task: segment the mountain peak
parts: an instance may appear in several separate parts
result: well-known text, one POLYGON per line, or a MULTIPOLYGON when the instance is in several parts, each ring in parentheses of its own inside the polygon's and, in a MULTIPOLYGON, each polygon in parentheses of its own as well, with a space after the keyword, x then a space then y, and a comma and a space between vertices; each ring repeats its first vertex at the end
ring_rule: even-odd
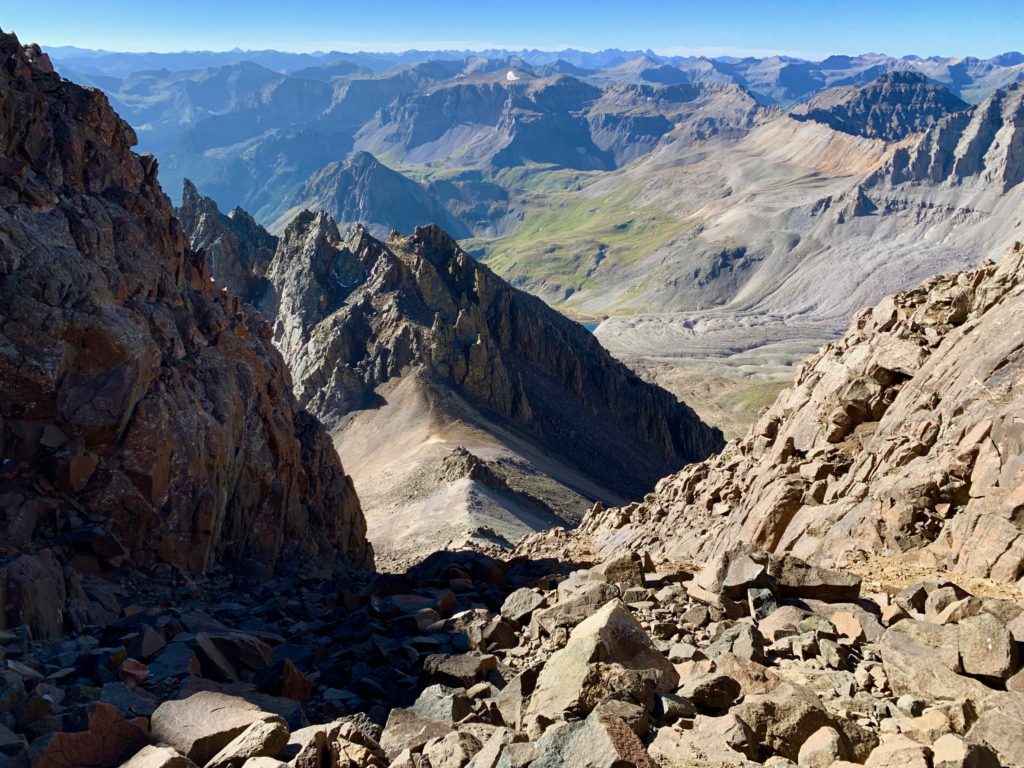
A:
POLYGON ((947 116, 967 109, 969 105, 940 84, 932 82, 923 74, 917 71, 896 69, 884 73, 866 86, 845 86, 824 91, 790 113, 794 118, 819 122, 846 133, 890 141, 899 141, 912 134, 923 132, 947 116))

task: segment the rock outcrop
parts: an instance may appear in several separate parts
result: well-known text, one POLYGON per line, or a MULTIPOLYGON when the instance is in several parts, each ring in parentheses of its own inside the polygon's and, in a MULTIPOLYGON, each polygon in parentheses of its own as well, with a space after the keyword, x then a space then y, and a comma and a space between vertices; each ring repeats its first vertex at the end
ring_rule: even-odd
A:
POLYGON ((1024 84, 1018 83, 996 92, 980 104, 968 110, 949 115, 941 120, 914 144, 897 150, 889 164, 873 177, 872 183, 900 184, 907 182, 957 185, 975 178, 981 183, 1007 191, 1024 181, 1024 84))
POLYGON ((269 285, 265 275, 276 249, 277 239, 260 226, 251 216, 240 208, 236 208, 227 215, 222 214, 213 200, 200 195, 194 184, 186 179, 184 185, 181 205, 176 211, 183 230, 189 236, 192 249, 203 256, 218 284, 258 309, 266 299, 269 285))
POLYGON ((890 141, 899 141, 912 134, 926 131, 948 115, 965 110, 969 105, 941 85, 929 81, 925 75, 909 71, 894 71, 885 74, 866 86, 846 86, 826 90, 792 111, 791 115, 798 119, 816 121, 850 134, 890 141))
POLYGON ((783 392, 743 439, 731 443, 716 457, 663 480, 642 503, 591 514, 578 530, 581 537, 591 537, 599 547, 630 545, 669 559, 691 557, 709 561, 744 542, 774 552, 788 552, 829 565, 843 563, 867 553, 918 553, 920 561, 955 572, 1019 584, 1024 576, 1024 459, 1020 381, 1024 368, 1024 249, 1019 244, 997 265, 990 262, 968 272, 931 278, 917 289, 895 295, 855 316, 849 332, 800 366, 791 389, 783 392))
POLYGON ((0 273, 0 515, 5 551, 0 582, 0 627, 30 620, 44 636, 87 621, 91 607, 72 562, 89 576, 129 563, 145 567, 162 561, 195 574, 217 563, 231 563, 263 574, 287 563, 363 565, 370 561, 363 518, 355 492, 319 422, 294 404, 289 374, 263 319, 213 282, 206 262, 191 250, 157 181, 155 159, 131 153, 135 132, 114 114, 102 94, 61 80, 35 46, 22 47, 13 34, 0 35, 0 273))

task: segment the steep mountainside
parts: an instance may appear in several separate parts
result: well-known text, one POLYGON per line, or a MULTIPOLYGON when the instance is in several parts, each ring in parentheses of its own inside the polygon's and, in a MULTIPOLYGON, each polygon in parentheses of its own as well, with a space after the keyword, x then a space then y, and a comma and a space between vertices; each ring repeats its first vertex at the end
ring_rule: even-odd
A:
POLYGON ((906 183, 929 183, 953 186, 972 180, 981 185, 990 185, 1004 193, 1024 181, 1024 84, 1016 84, 1004 90, 998 91, 981 104, 969 110, 946 117, 912 146, 898 149, 891 161, 871 182, 895 185, 906 183))
POLYGON ((5 545, 0 622, 31 623, 36 638, 59 634, 65 622, 81 626, 99 606, 85 598, 76 566, 93 575, 130 562, 146 567, 162 561, 194 574, 222 562, 260 574, 281 567, 369 563, 365 524, 354 489, 319 422, 294 404, 287 367, 271 343, 265 321, 212 283, 207 264, 189 246, 158 183, 154 158, 131 153, 136 134, 113 113, 103 95, 60 80, 37 47, 22 48, 13 34, 0 35, 0 427, 2 431, 0 510, 5 545), (48 588, 46 604, 23 603, 20 598, 38 594, 48 588))
POLYGON ((730 443, 720 455, 663 480, 641 504, 590 514, 578 532, 607 547, 632 546, 669 559, 692 558, 706 563, 740 544, 789 553, 828 565, 855 562, 866 553, 916 553, 918 561, 965 574, 1024 585, 1024 397, 1024 247, 1017 245, 999 265, 989 263, 971 271, 929 279, 921 288, 895 295, 856 316, 847 335, 801 365, 794 381, 743 439, 730 443))
POLYGON ((966 109, 969 105, 942 86, 931 83, 924 75, 914 72, 898 71, 884 75, 868 85, 860 87, 853 86, 831 89, 821 93, 791 113, 794 117, 821 122, 837 130, 857 135, 889 141, 899 141, 911 134, 923 132, 948 115, 966 109))
POLYGON ((469 231, 432 191, 384 165, 369 153, 358 151, 343 162, 330 163, 307 179, 295 194, 292 207, 281 216, 276 227, 283 228, 299 211, 306 209, 328 212, 337 222, 349 224, 363 223, 374 236, 385 237, 395 230, 407 232, 418 226, 437 224, 457 237, 467 236, 469 231))

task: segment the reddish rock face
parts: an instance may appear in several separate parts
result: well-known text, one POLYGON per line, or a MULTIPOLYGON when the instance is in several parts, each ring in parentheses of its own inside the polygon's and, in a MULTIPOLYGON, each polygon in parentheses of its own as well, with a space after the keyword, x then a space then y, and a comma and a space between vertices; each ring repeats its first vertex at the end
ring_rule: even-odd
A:
POLYGON ((0 518, 6 545, 23 548, 85 523, 101 522, 139 566, 162 560, 196 573, 219 561, 270 572, 284 562, 366 565, 371 559, 357 496, 320 424, 294 404, 289 374, 260 317, 214 285, 202 257, 191 251, 157 181, 155 159, 131 153, 135 132, 113 112, 102 93, 74 86, 52 72, 35 46, 21 47, 14 36, 0 33, 0 518))

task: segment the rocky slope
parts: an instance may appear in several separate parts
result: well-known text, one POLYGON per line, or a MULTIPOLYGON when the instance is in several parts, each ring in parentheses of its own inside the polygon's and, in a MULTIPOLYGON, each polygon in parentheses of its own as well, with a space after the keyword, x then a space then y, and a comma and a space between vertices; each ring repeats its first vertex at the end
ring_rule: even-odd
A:
POLYGON ((897 71, 882 76, 867 86, 850 86, 826 90, 790 113, 794 116, 823 123, 837 130, 870 138, 877 138, 887 141, 899 141, 914 133, 924 132, 946 116, 966 109, 969 105, 942 86, 930 82, 924 75, 915 72, 897 71))
MULTIPOLYGON (((606 353, 587 331, 529 296, 510 287, 459 248, 455 241, 437 227, 418 228, 413 235, 380 242, 358 227, 344 239, 329 215, 303 212, 285 230, 267 275, 275 290, 265 309, 274 326, 274 339, 291 368, 300 402, 331 427, 343 458, 360 463, 360 492, 367 500, 383 489, 390 499, 371 510, 384 549, 387 537, 449 508, 451 521, 433 526, 430 535, 458 536, 457 502, 433 494, 457 480, 440 469, 448 453, 461 446, 505 466, 518 490, 510 500, 505 488, 471 486, 486 497, 477 501, 503 520, 500 538, 509 539, 561 519, 578 519, 584 499, 631 498, 643 493, 663 473, 718 449, 722 437, 662 389, 644 383, 606 353), (400 458, 374 445, 373 434, 391 434, 412 453, 427 453, 398 467, 375 462, 400 458), (434 479, 411 491, 401 480, 417 485, 410 472, 429 469, 434 479), (422 499, 429 509, 410 515, 412 499, 422 499), (518 517, 527 527, 508 527, 518 517)), ((423 553, 424 545, 413 540, 406 543, 423 553)))
POLYGON ((263 320, 213 283, 206 262, 191 250, 156 179, 155 159, 130 152, 136 134, 112 112, 104 96, 60 80, 36 47, 21 47, 13 34, 0 37, 0 421, 1 430, 0 505, 5 547, 0 584, 3 625, 26 623, 36 637, 52 636, 117 607, 117 599, 97 600, 110 591, 94 578, 120 566, 165 563, 195 575, 220 562, 259 574, 297 565, 367 564, 371 558, 358 499, 320 423, 294 403, 289 374, 263 320))
POLYGON ((623 554, 589 568, 548 561, 497 562, 469 553, 444 553, 405 574, 379 575, 358 593, 337 591, 329 583, 292 580, 209 585, 200 591, 178 584, 148 583, 138 611, 100 629, 104 647, 38 646, 7 664, 0 702, 4 754, 14 765, 114 768, 186 768, 243 765, 247 768, 492 768, 500 766, 620 768, 692 768, 696 766, 902 766, 984 768, 1023 765, 1024 677, 1017 648, 1024 632, 1024 602, 937 581, 877 587, 851 574, 818 568, 793 557, 772 558, 758 551, 734 553, 721 569, 705 577, 677 568, 654 571, 640 554, 623 554))
POLYGON ((1018 244, 999 265, 989 263, 967 272, 933 278, 917 289, 895 295, 856 316, 848 333, 799 367, 792 388, 782 393, 743 439, 730 443, 720 455, 663 480, 641 504, 589 514, 578 535, 592 538, 599 548, 629 545, 663 558, 712 560, 741 543, 794 554, 826 564, 849 564, 869 553, 911 554, 918 560, 952 572, 1024 584, 1024 510, 1020 383, 1024 368, 1024 249, 1018 244))

